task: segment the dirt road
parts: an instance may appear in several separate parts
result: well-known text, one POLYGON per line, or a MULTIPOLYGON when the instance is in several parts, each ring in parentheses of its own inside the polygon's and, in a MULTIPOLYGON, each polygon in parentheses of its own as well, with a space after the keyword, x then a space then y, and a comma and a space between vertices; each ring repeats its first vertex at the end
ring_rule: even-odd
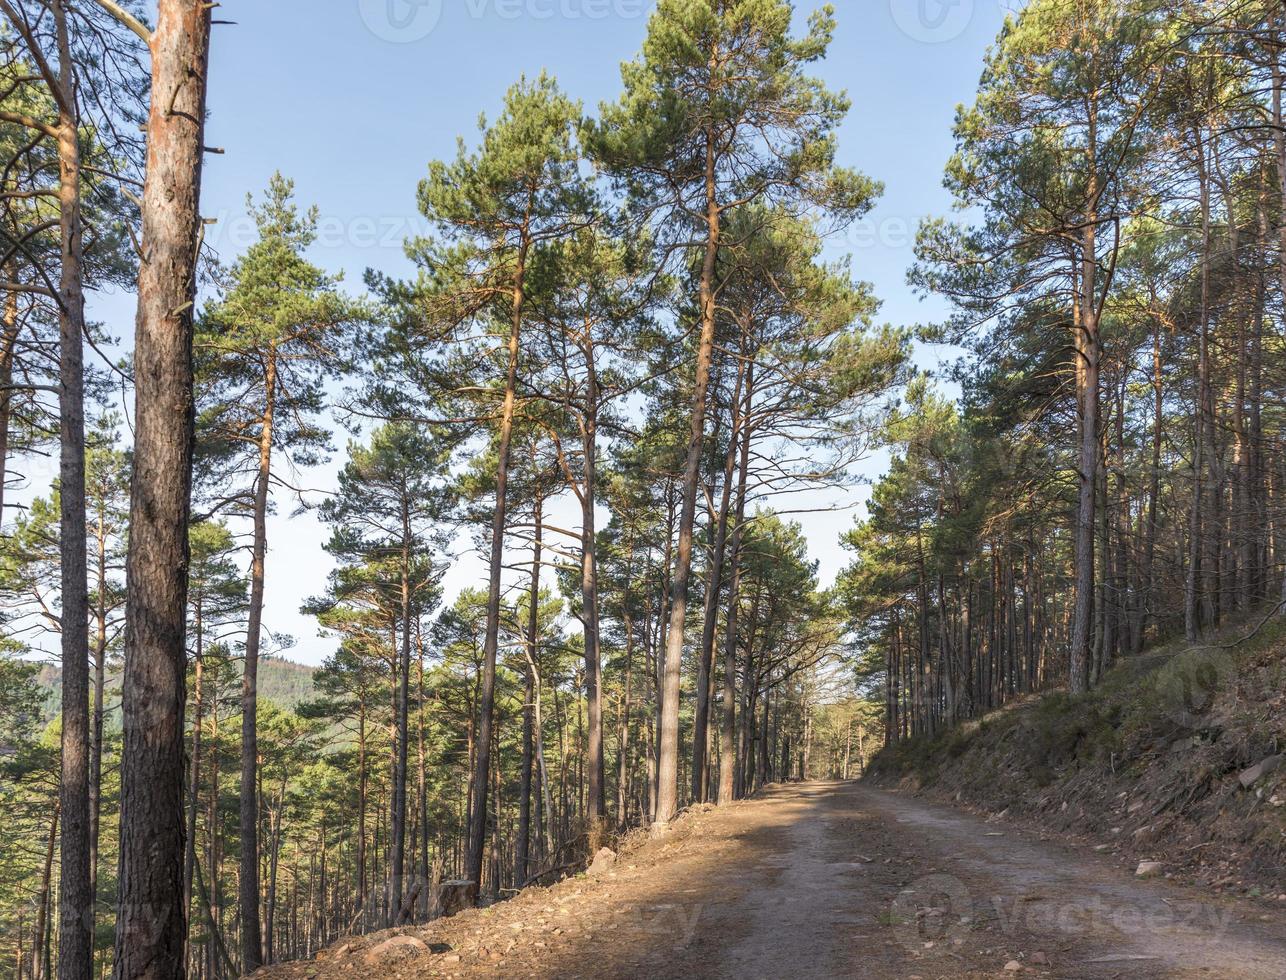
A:
POLYGON ((409 933, 438 952, 421 951, 414 940, 374 953, 372 940, 281 977, 353 976, 355 966, 368 975, 418 977, 730 978, 736 980, 1041 976, 1065 978, 1286 978, 1286 904, 1234 903, 1159 880, 1138 880, 1102 855, 1047 842, 1009 826, 856 784, 811 783, 774 788, 758 799, 688 818, 668 837, 623 858, 609 876, 571 881, 409 933))

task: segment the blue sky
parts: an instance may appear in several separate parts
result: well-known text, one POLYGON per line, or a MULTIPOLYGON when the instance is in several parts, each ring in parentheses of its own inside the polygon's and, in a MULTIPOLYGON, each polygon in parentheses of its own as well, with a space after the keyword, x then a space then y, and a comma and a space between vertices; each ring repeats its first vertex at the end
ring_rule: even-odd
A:
MULTIPOLYGON (((413 194, 429 160, 453 156, 458 135, 473 141, 479 112, 494 116, 505 89, 523 73, 549 72, 589 110, 619 93, 619 64, 639 51, 652 0, 223 0, 217 16, 237 23, 215 28, 210 85, 211 120, 206 141, 227 151, 209 158, 202 200, 205 215, 219 219, 206 236, 226 261, 247 244, 243 197, 264 187, 275 169, 296 180, 299 201, 319 206, 323 231, 312 257, 330 270, 343 270, 355 290, 367 266, 397 274, 408 270, 400 242, 420 227, 413 194)), ((840 160, 884 182, 886 193, 870 217, 833 247, 852 252, 855 273, 874 284, 883 320, 905 324, 934 318, 941 307, 917 301, 903 283, 917 221, 950 207, 941 183, 955 105, 972 97, 984 54, 1004 18, 1000 0, 837 0, 837 36, 828 58, 815 69, 831 88, 847 90, 854 107, 840 134, 840 160)), ((270 525, 266 625, 300 641, 290 656, 316 664, 330 651, 311 620, 298 614, 300 601, 323 590, 328 563, 320 549, 324 531, 309 514, 289 520, 289 501, 270 525)), ((813 553, 828 581, 846 560, 836 538, 853 520, 853 511, 805 518, 813 553)), ((97 296, 93 312, 127 338, 132 331, 132 296, 97 296)), ((448 593, 482 572, 477 559, 465 558, 448 577, 448 593)), ((333 482, 333 467, 305 475, 307 484, 324 488, 333 482)), ((921 361, 932 367, 939 355, 922 351, 921 361)), ((874 457, 866 469, 877 476, 882 462, 874 457)), ((812 5, 798 4, 800 24, 812 5)))

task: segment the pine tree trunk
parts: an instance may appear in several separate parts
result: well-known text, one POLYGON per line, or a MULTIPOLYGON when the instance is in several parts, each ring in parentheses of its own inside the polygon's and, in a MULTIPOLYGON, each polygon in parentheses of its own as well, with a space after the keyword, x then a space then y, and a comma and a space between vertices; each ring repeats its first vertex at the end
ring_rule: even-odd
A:
POLYGON ((1127 379, 1123 374, 1117 388, 1117 414, 1115 432, 1119 465, 1116 475, 1116 496, 1112 513, 1115 535, 1114 580, 1112 594, 1116 626, 1113 645, 1108 651, 1108 665, 1127 651, 1127 636, 1131 614, 1130 577, 1132 569, 1129 536, 1131 519, 1129 490, 1126 465, 1127 453, 1125 424, 1127 379))
MULTIPOLYGON (((219 872, 222 864, 218 819, 220 794, 219 789, 220 769, 218 747, 219 736, 218 687, 216 683, 215 694, 211 701, 210 758, 210 788, 206 814, 207 834, 207 851, 209 900, 211 907, 212 931, 222 944, 223 922, 219 872)), ((208 974, 213 977, 218 973, 214 947, 208 949, 208 974)))
POLYGON ((733 426, 732 441, 740 444, 732 538, 727 556, 730 572, 723 654, 723 709, 721 723, 721 738, 724 749, 721 759, 717 802, 720 806, 730 803, 737 794, 736 682, 737 676, 737 635, 738 623, 741 549, 746 502, 750 450, 753 430, 752 421, 754 366, 752 361, 746 366, 743 406, 738 409, 738 424, 733 426))
POLYGON ((285 776, 277 794, 276 805, 272 808, 269 823, 270 850, 268 860, 269 864, 265 919, 264 945, 266 963, 274 963, 277 882, 280 852, 282 808, 285 789, 285 776))
POLYGON ((493 725, 495 678, 499 633, 510 448, 516 400, 516 392, 525 288, 528 229, 523 228, 523 243, 518 252, 512 290, 511 322, 507 348, 507 375, 498 436, 495 505, 490 544, 489 581, 478 721, 477 743, 469 820, 466 866, 466 878, 480 888, 485 849, 491 748, 493 725))
POLYGON ((64 1, 53 0, 52 7, 61 74, 55 100, 58 105, 59 219, 61 250, 61 277, 58 289, 60 454, 59 479, 60 518, 59 531, 61 585, 61 743, 60 796, 63 826, 60 842, 58 970, 68 980, 87 980, 92 970, 93 897, 91 885, 89 663, 88 636, 89 607, 87 573, 83 338, 86 326, 83 287, 83 236, 77 83, 64 1))
POLYGON ((50 913, 50 901, 52 893, 52 873, 60 812, 60 805, 56 803, 51 820, 40 884, 35 898, 36 910, 36 920, 33 932, 31 951, 31 976, 37 980, 47 975, 44 966, 44 956, 50 913))
POLYGON ((535 694, 533 709, 534 745, 539 783, 538 811, 536 822, 540 838, 540 849, 542 858, 555 848, 554 817, 551 782, 544 749, 543 724, 542 680, 538 672, 534 674, 535 694), (543 820, 540 814, 543 809, 543 820))
POLYGON ((193 610, 194 667, 192 744, 189 766, 189 784, 183 883, 184 895, 184 907, 189 916, 187 932, 188 942, 188 951, 185 955, 185 962, 190 962, 190 952, 191 914, 194 876, 196 864, 196 837, 197 819, 200 797, 200 783, 202 760, 202 742, 204 661, 203 606, 201 595, 194 596, 193 610))
POLYGON ((716 198, 716 153, 713 134, 706 133, 705 202, 706 241, 700 280, 699 297, 701 328, 697 347, 687 455, 683 476, 681 512, 675 562, 670 589, 670 619, 662 667, 656 825, 663 831, 676 814, 678 802, 679 714, 682 651, 684 645, 696 502, 703 442, 706 405, 716 325, 715 267, 720 241, 720 208, 716 198))
POLYGON ((404 486, 401 501, 401 571, 400 596, 401 650, 396 673, 397 681, 395 705, 396 747, 391 807, 391 870, 389 904, 389 926, 397 925, 404 891, 407 803, 408 750, 409 746, 409 693, 411 650, 411 610, 410 557, 411 537, 409 500, 404 486))
POLYGON ((582 611, 584 630, 584 652, 588 734, 586 746, 587 790, 586 804, 589 854, 594 854, 602 843, 606 813, 603 737, 602 676, 598 598, 597 559, 595 511, 597 484, 597 431, 599 407, 599 389, 591 324, 586 324, 584 343, 586 373, 585 416, 583 421, 582 553, 582 611))
MULTIPOLYGON (((93 691, 90 730, 89 791, 89 891, 91 906, 96 912, 98 895, 98 880, 100 840, 104 717, 105 675, 108 643, 107 632, 107 534, 103 510, 99 510, 96 533, 96 582, 95 637, 93 691)), ((101 507, 105 509, 107 501, 101 501, 101 507)))
POLYGON ((1159 317, 1154 319, 1153 342, 1153 418, 1149 483, 1147 502, 1142 580, 1143 594, 1139 605, 1138 622, 1134 638, 1134 652, 1138 653, 1142 650, 1151 616, 1150 609, 1156 603, 1155 558, 1160 487, 1161 459, 1163 440, 1164 400, 1162 351, 1161 344, 1161 322, 1159 317))
POLYGON ((691 787, 693 801, 705 802, 709 795, 709 771, 708 758, 711 681, 714 667, 714 646, 727 545, 727 531, 741 427, 740 408, 746 367, 744 359, 738 357, 733 397, 730 403, 731 424, 725 461, 720 502, 715 520, 715 536, 703 618, 703 623, 698 663, 697 694, 695 706, 691 787))
MULTIPOLYGON (((1099 379, 1101 348, 1098 323, 1096 283, 1097 274, 1096 229, 1091 218, 1087 218, 1083 239, 1075 334, 1077 395, 1079 410, 1079 447, 1078 464, 1079 490, 1074 539, 1074 597, 1072 635, 1069 656, 1069 687, 1074 694, 1088 691, 1094 614, 1096 512, 1099 465, 1099 379)), ((1090 194, 1094 193, 1096 183, 1093 179, 1090 194)))
POLYGON ((1196 642, 1202 628, 1200 602, 1203 571, 1203 505, 1205 473, 1206 430, 1213 420, 1207 418, 1209 375, 1208 323, 1210 272, 1210 212, 1205 145, 1198 133, 1198 168, 1202 230, 1202 247, 1200 277, 1200 312, 1198 326, 1197 404, 1194 416, 1194 440, 1192 460, 1192 483, 1188 531, 1188 551, 1184 595, 1184 614, 1185 634, 1189 642, 1196 642))
POLYGON ((182 976, 186 911, 183 906, 183 766, 188 538, 193 431, 192 316, 200 219, 199 205, 211 8, 199 0, 160 0, 152 42, 152 95, 148 121, 148 160, 142 211, 142 241, 146 258, 140 267, 134 368, 136 381, 135 437, 127 578, 127 616, 123 694, 124 740, 122 762, 119 904, 113 973, 116 980, 182 976))
POLYGON ((633 568, 633 551, 631 543, 631 560, 626 570, 625 591, 622 601, 622 615, 625 643, 623 688, 618 722, 617 791, 616 821, 618 829, 624 829, 628 824, 630 777, 631 769, 629 765, 633 663, 635 650, 634 625, 629 606, 631 600, 628 583, 632 580, 633 568))
MULTIPOLYGON (((1278 180, 1279 206, 1286 210, 1286 120, 1283 116, 1283 86, 1286 82, 1278 58, 1280 54, 1275 54, 1272 63, 1272 109, 1274 152, 1278 180)), ((1270 531, 1266 536, 1272 544, 1275 562, 1282 571, 1280 589, 1278 596, 1281 603, 1280 612, 1286 616, 1286 552, 1280 539, 1274 541, 1270 531)), ((1278 274, 1282 290, 1286 293, 1286 222, 1279 219, 1278 274)), ((1282 486, 1279 470, 1276 475, 1277 491, 1281 494, 1282 486)), ((1276 521, 1280 536, 1282 521, 1279 517, 1276 521)))
POLYGON ((516 868, 520 879, 524 884, 531 875, 530 840, 531 834, 532 772, 534 748, 534 732, 537 690, 537 673, 536 669, 539 620, 540 574, 542 561, 543 499, 538 485, 533 503, 533 535, 528 617, 525 640, 526 665, 523 710, 522 755, 519 797, 519 819, 517 837, 516 868))
POLYGON ((250 573, 250 597, 242 688, 241 754, 239 810, 240 855, 239 870, 239 918, 242 971, 249 974, 262 965, 263 959, 260 909, 257 714, 257 669, 261 642, 265 579, 267 509, 269 500, 277 386, 277 355, 275 347, 269 347, 265 363, 264 386, 264 413, 261 419, 253 510, 253 540, 250 573))
POLYGON ((668 479, 666 486, 667 513, 662 567, 660 573, 660 592, 662 607, 655 626, 655 639, 649 671, 650 680, 653 690, 653 710, 650 715, 649 742, 649 820, 655 822, 657 810, 662 699, 663 699, 665 652, 667 641, 672 595, 671 583, 674 564, 675 531, 677 524, 675 489, 673 479, 668 479))
MULTIPOLYGON (((1250 563, 1250 602, 1257 602, 1266 597, 1267 557, 1267 509, 1262 432, 1262 338, 1269 288, 1266 270, 1260 268, 1256 277, 1256 300, 1250 328, 1246 370, 1248 475, 1247 530, 1250 563)), ((1257 251, 1262 255, 1269 254, 1268 188, 1267 184, 1268 166, 1259 166, 1259 191, 1256 210, 1257 232, 1257 251)))
POLYGON ((368 896, 367 883, 367 824, 368 794, 366 717, 366 702, 363 699, 358 708, 358 799, 359 807, 357 821, 357 905, 365 921, 369 921, 367 903, 368 896))
POLYGON ((429 827, 427 781, 427 761, 425 740, 426 718, 425 673, 425 654, 421 623, 417 617, 416 638, 418 660, 417 792, 420 829, 420 876, 425 888, 420 904, 422 911, 427 914, 432 897, 428 887, 430 872, 429 827))
MULTIPOLYGON (((5 296, 2 325, 0 332, 0 530, 3 530, 5 493, 7 484, 7 468, 12 412, 12 393, 13 369, 20 326, 17 290, 9 289, 5 296)), ((13 272, 8 272, 8 277, 13 280, 13 272)))

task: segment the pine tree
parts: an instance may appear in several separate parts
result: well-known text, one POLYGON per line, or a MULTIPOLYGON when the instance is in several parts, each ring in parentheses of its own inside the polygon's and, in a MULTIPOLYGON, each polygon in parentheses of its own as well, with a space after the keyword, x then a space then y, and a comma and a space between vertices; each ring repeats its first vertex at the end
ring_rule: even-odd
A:
POLYGON ((1133 180, 1142 161, 1150 106, 1160 77, 1151 67, 1169 36, 1146 4, 1067 3, 1035 3, 1008 20, 987 63, 974 107, 961 111, 956 124, 957 152, 948 166, 946 183, 961 207, 984 207, 986 220, 969 230, 931 220, 920 230, 913 283, 952 296, 961 307, 956 327, 967 329, 995 319, 1025 324, 1024 305, 1028 299, 1045 308, 1054 295, 1060 300, 1048 313, 1069 323, 1074 352, 1064 369, 1073 375, 1078 423, 1078 500, 1075 524, 1076 601, 1071 649, 1071 685, 1078 692, 1088 688, 1094 609, 1095 536, 1101 449, 1101 317, 1116 267, 1123 222, 1148 199, 1137 194, 1133 180))
POLYGON ((864 213, 878 189, 875 184, 852 171, 834 166, 834 132, 848 109, 848 99, 829 92, 803 71, 825 55, 835 25, 829 7, 813 15, 802 38, 791 35, 792 5, 782 0, 662 0, 651 18, 642 56, 621 68, 625 91, 619 103, 603 106, 601 119, 589 132, 590 153, 630 194, 633 208, 650 223, 662 250, 692 260, 697 276, 695 357, 689 413, 689 434, 663 673, 657 823, 662 830, 674 816, 678 802, 678 717, 681 657, 684 643, 697 495, 721 281, 717 261, 720 249, 736 245, 723 234, 726 212, 750 204, 775 205, 800 213, 819 210, 842 222, 864 213))
POLYGON ((326 405, 326 383, 343 372, 348 335, 362 311, 338 291, 338 280, 304 259, 304 252, 316 238, 317 209, 301 213, 293 202, 293 183, 276 173, 260 205, 246 199, 260 237, 228 271, 222 294, 204 313, 197 327, 199 427, 203 454, 201 462, 205 494, 215 494, 214 509, 232 505, 249 516, 253 526, 250 592, 242 707, 241 844, 240 908, 242 969, 252 971, 263 961, 260 925, 256 724, 257 670, 261 639, 269 505, 283 454, 294 465, 308 465, 325 458, 330 434, 318 417, 326 405))
POLYGON ((589 853, 596 853, 602 841, 606 814, 598 548, 597 517, 601 434, 620 429, 619 407, 644 382, 639 369, 650 341, 644 334, 650 259, 647 240, 627 243, 603 223, 578 230, 542 253, 532 311, 544 333, 534 353, 546 369, 531 382, 550 406, 553 421, 534 416, 533 423, 547 430, 559 465, 581 513, 579 603, 578 614, 582 622, 587 706, 586 733, 587 800, 589 853))
MULTIPOLYGON (((500 625, 501 590, 511 442, 519 404, 519 374, 531 268, 537 251, 587 220, 573 132, 580 120, 580 107, 562 94, 552 79, 543 75, 534 81, 522 80, 507 92, 504 110, 492 126, 481 120, 482 142, 475 154, 462 145, 454 163, 434 162, 419 189, 420 209, 433 225, 438 238, 411 243, 409 251, 426 270, 413 294, 416 320, 430 336, 486 339, 500 331, 505 341, 500 359, 485 347, 480 365, 497 374, 482 378, 466 396, 475 401, 495 431, 495 505, 491 528, 487 620, 468 850, 467 876, 480 884, 487 831, 496 658, 500 625)), ((478 353, 472 350, 454 365, 467 378, 478 353)))
POLYGON ((338 494, 322 507, 322 516, 336 528, 327 548, 341 562, 382 568, 395 597, 401 642, 395 674, 395 758, 390 820, 391 848, 387 902, 389 924, 396 926, 409 911, 402 907, 407 875, 407 792, 412 639, 419 622, 431 612, 438 599, 441 568, 435 555, 443 546, 438 529, 450 502, 444 486, 447 440, 407 424, 389 424, 374 432, 368 446, 350 446, 349 461, 340 475, 338 494))
MULTIPOLYGON (((237 563, 238 544, 225 523, 202 521, 192 525, 189 531, 189 584, 187 600, 190 608, 189 648, 192 671, 191 734, 184 869, 184 893, 190 946, 194 924, 200 919, 193 907, 195 878, 197 873, 197 826, 201 803, 201 788, 207 765, 203 726, 208 711, 217 712, 218 673, 226 664, 220 662, 219 651, 226 650, 225 634, 245 612, 247 583, 237 563), (213 684, 206 680, 208 673, 214 673, 213 684)), ((218 746, 209 746, 211 755, 218 746)))

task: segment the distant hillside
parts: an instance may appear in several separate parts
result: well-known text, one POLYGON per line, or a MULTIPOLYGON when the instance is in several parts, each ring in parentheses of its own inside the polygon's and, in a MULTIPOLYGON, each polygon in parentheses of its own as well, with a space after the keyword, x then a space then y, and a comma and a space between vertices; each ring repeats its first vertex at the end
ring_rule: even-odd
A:
MULTIPOLYGON (((260 659, 258 674, 259 694, 261 699, 271 701, 283 707, 292 708, 313 695, 314 688, 313 679, 315 668, 278 657, 265 656, 260 659)), ((61 684, 61 668, 57 665, 47 664, 42 666, 37 678, 38 684, 47 691, 47 714, 50 719, 57 713, 61 684)), ((120 689, 119 667, 108 674, 107 684, 109 689, 120 689)))
POLYGON ((259 696, 284 707, 291 708, 313 696, 315 668, 282 658, 266 657, 260 660, 258 674, 259 696))

